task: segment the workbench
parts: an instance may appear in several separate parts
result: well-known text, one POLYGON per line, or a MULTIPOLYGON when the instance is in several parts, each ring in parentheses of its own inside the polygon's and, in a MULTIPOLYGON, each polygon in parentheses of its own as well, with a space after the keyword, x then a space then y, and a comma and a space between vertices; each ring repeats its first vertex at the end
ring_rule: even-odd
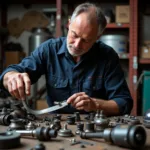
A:
MULTIPOLYGON (((111 143, 108 143, 102 139, 81 139, 80 136, 75 134, 75 132, 77 129, 76 125, 67 125, 67 128, 70 129, 71 129, 74 134, 74 136, 72 137, 63 137, 57 136, 57 137, 52 139, 49 141, 39 141, 35 138, 31 137, 21 137, 21 144, 18 148, 12 149, 15 150, 29 150, 35 146, 36 145, 40 143, 44 144, 44 145, 46 148, 46 150, 80 150, 84 149, 89 150, 129 150, 129 148, 125 148, 110 144, 111 143), (75 145, 71 145, 71 144, 70 140, 73 139, 73 138, 80 141, 81 143, 75 145)), ((146 146, 141 150, 150 150, 150 129, 145 128, 147 133, 147 137, 146 146)), ((62 119, 61 123, 62 127, 63 129, 63 127, 66 122, 66 115, 62 115, 62 119)), ((0 125, 0 129, 1 133, 3 131, 5 132, 8 128, 8 126, 4 126, 0 125)), ((141 122, 142 124, 142 117, 140 117, 141 122)))

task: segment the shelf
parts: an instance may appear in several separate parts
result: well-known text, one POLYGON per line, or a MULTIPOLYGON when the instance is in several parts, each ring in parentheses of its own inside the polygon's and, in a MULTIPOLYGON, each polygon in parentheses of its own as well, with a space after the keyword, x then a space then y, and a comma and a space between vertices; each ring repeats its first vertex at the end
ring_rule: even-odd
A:
POLYGON ((118 54, 118 55, 120 59, 129 59, 129 53, 120 53, 122 54, 118 54))
POLYGON ((150 64, 150 58, 148 59, 149 58, 145 59, 144 58, 142 59, 143 58, 139 59, 139 63, 142 64, 150 64))
POLYGON ((117 28, 115 29, 122 28, 129 28, 130 26, 130 24, 128 23, 109 23, 111 24, 107 24, 106 28, 108 29, 111 28, 109 29, 113 28, 117 28))

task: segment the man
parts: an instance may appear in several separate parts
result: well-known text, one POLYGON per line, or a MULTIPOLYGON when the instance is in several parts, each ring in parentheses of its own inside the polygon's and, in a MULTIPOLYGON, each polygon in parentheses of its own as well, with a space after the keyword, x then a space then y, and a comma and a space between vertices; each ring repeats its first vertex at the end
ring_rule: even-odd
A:
POLYGON ((20 64, 9 66, 2 74, 0 78, 2 88, 8 90, 10 94, 18 99, 25 99, 25 95, 30 95, 31 84, 37 82, 41 75, 45 74, 47 93, 47 102, 49 106, 53 106, 55 101, 62 101, 66 99, 70 105, 56 112, 61 113, 72 113, 75 111, 87 112, 99 110, 103 110, 106 115, 118 115, 129 114, 133 105, 133 101, 126 83, 123 72, 120 66, 118 56, 113 49, 98 40, 106 26, 106 20, 99 6, 89 3, 83 3, 76 8, 69 22, 69 29, 67 38, 62 37, 57 39, 51 39, 45 42, 35 50, 33 52, 29 57, 24 58, 20 64))

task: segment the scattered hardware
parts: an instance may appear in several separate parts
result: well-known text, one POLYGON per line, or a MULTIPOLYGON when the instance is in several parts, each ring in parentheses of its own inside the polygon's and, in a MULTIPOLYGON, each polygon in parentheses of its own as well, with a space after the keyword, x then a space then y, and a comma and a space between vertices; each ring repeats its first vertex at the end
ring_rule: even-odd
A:
POLYGON ((74 114, 75 118, 76 123, 77 122, 81 121, 80 114, 79 112, 75 112, 74 114))
POLYGON ((94 118, 95 126, 95 130, 98 132, 105 130, 104 129, 108 127, 109 123, 109 119, 107 118, 106 117, 103 113, 103 110, 100 111, 98 110, 94 118))
POLYGON ((29 150, 45 150, 46 149, 44 145, 45 144, 40 143, 38 144, 29 150))
POLYGON ((75 123, 75 116, 73 115, 71 116, 67 116, 67 118, 66 122, 70 125, 74 125, 75 123))
POLYGON ((94 122, 92 121, 88 121, 90 122, 86 122, 85 125, 85 131, 83 131, 87 133, 88 132, 95 132, 94 126, 95 126, 94 122))
POLYGON ((26 130, 32 130, 36 129, 37 125, 36 127, 35 123, 31 122, 29 122, 25 127, 26 130))
POLYGON ((58 133, 59 136, 66 137, 72 137, 73 135, 72 131, 71 130, 67 128, 67 124, 64 124, 64 128, 59 130, 58 133))
POLYGON ((84 127, 84 123, 82 122, 77 122, 77 129, 75 133, 77 134, 75 135, 80 135, 80 132, 83 132, 84 127))
POLYGON ((24 121, 26 120, 19 118, 14 118, 16 119, 11 119, 11 123, 10 123, 8 131, 9 130, 24 130, 25 129, 25 125, 24 121))
POLYGON ((137 125, 117 125, 116 127, 112 128, 107 128, 102 132, 89 133, 83 132, 80 133, 80 137, 84 139, 89 138, 103 138, 105 141, 114 143, 115 144, 119 146, 133 148, 140 148, 144 146, 146 141, 146 133, 145 129, 141 126, 137 125))

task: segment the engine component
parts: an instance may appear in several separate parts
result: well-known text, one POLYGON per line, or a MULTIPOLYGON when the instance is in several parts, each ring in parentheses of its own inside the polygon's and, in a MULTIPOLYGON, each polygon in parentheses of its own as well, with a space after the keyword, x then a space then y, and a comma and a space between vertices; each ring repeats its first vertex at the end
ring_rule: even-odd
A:
POLYGON ((81 121, 80 114, 79 112, 75 112, 74 114, 75 118, 76 123, 77 122, 81 121))
POLYGON ((53 129, 57 130, 57 131, 61 129, 61 124, 60 120, 56 119, 54 120, 53 121, 51 125, 50 123, 50 128, 53 129))
POLYGON ((99 109, 96 114, 94 119, 95 125, 95 130, 98 132, 102 131, 106 128, 108 128, 109 123, 109 119, 107 118, 106 117, 103 113, 103 110, 99 111, 99 109))
POLYGON ((61 121, 61 114, 56 114, 54 115, 52 120, 53 120, 57 119, 61 121))
POLYGON ((20 144, 20 134, 15 132, 16 131, 8 131, 6 132, 0 132, 0 149, 10 149, 18 147, 20 144))
POLYGON ((14 102, 12 105, 12 109, 15 110, 11 112, 11 115, 15 118, 25 118, 26 116, 26 111, 27 110, 23 109, 22 104, 23 103, 21 103, 17 101, 18 102, 14 102))
POLYGON ((86 122, 85 125, 85 132, 95 132, 94 125, 95 125, 93 121, 89 121, 91 122, 86 122))
POLYGON ((67 118, 66 122, 70 125, 74 125, 75 123, 75 116, 73 115, 71 116, 67 116, 67 118))
POLYGON ((24 130, 25 128, 24 120, 19 118, 15 118, 10 120, 11 122, 9 126, 9 130, 24 130))
POLYGON ((78 122, 77 125, 77 129, 75 133, 77 134, 75 135, 80 135, 80 132, 83 132, 84 127, 84 123, 82 122, 78 122))
POLYGON ((146 132, 145 130, 142 126, 138 125, 117 125, 116 127, 112 128, 107 128, 102 132, 89 133, 83 132, 80 133, 80 137, 83 138, 103 138, 105 141, 110 142, 116 145, 129 148, 141 148, 145 145, 146 139, 146 132))
POLYGON ((0 115, 0 125, 5 125, 8 126, 11 122, 11 118, 12 120, 13 116, 8 114, 3 114, 5 115, 0 115))
POLYGON ((21 134, 21 136, 29 136, 36 137, 38 140, 43 141, 47 141, 51 139, 52 138, 56 138, 57 136, 57 131, 49 128, 50 127, 39 127, 34 130, 16 130, 16 132, 21 134))
POLYGON ((30 122, 25 126, 26 130, 32 130, 36 129, 36 125, 32 122, 30 122))
POLYGON ((72 137, 73 135, 72 131, 71 130, 67 128, 67 124, 64 124, 64 128, 59 130, 58 133, 59 136, 64 137, 72 137))

